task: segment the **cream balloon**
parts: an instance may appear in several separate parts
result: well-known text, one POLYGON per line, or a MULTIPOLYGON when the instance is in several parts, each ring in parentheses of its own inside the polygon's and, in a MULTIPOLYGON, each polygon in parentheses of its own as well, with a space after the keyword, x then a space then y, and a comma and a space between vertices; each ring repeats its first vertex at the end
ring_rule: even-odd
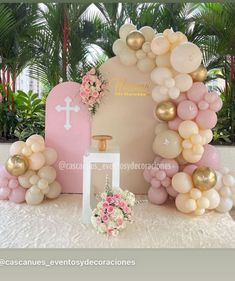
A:
POLYGON ((150 59, 147 57, 143 59, 142 59, 137 62, 137 66, 139 70, 145 73, 150 72, 154 69, 155 65, 154 61, 150 59))
POLYGON ((171 44, 173 44, 177 42, 178 40, 178 35, 174 32, 170 33, 167 35, 167 38, 171 44))
POLYGON ((27 204, 32 205, 36 205, 40 204, 43 200, 44 198, 44 194, 41 193, 39 189, 39 192, 35 192, 35 190, 31 190, 33 189, 31 188, 29 189, 28 189, 25 195, 25 199, 27 203, 27 204))
POLYGON ((18 180, 20 184, 23 188, 29 188, 33 185, 30 182, 30 178, 35 175, 36 175, 34 171, 30 170, 29 170, 23 175, 18 177, 18 180))
POLYGON ((218 192, 213 188, 206 191, 203 191, 202 196, 208 199, 210 204, 209 205, 208 209, 213 209, 217 208, 220 202, 220 197, 218 192))
POLYGON ((193 81, 190 75, 186 74, 179 74, 174 77, 175 82, 175 86, 182 92, 188 91, 192 86, 193 85, 193 81))
POLYGON ((192 212, 196 210, 197 208, 197 204, 195 200, 191 198, 190 198, 186 200, 185 201, 185 208, 187 211, 188 212, 192 212))
POLYGON ((169 130, 165 130, 167 131, 163 131, 156 136, 153 145, 153 151, 164 158, 171 159, 175 158, 180 154, 182 150, 181 143, 182 140, 180 136, 175 131, 169 130))
POLYGON ((155 31, 153 30, 154 29, 148 26, 145 26, 139 29, 141 30, 139 30, 143 35, 145 37, 145 41, 147 42, 151 42, 153 39, 155 35, 155 31))
POLYGON ((44 163, 47 165, 52 165, 56 162, 57 158, 57 152, 53 149, 52 148, 46 147, 43 153, 46 162, 44 163))
POLYGON ((199 161, 202 157, 202 154, 198 154, 194 153, 192 149, 184 149, 182 153, 183 157, 187 162, 191 163, 195 163, 199 161))
POLYGON ((142 59, 146 58, 146 53, 142 50, 138 50, 137 52, 136 50, 136 55, 137 59, 141 60, 142 59))
POLYGON ((38 153, 34 153, 28 158, 29 162, 29 169, 35 170, 39 170, 45 163, 45 159, 44 155, 40 152, 36 152, 38 153))
POLYGON ((26 140, 26 144, 29 146, 30 146, 35 143, 38 143, 45 144, 44 138, 41 136, 36 134, 31 136, 26 140))
POLYGON ((152 90, 152 97, 155 102, 160 103, 160 102, 169 100, 168 92, 167 89, 161 86, 155 86, 152 90), (166 89, 166 91, 162 91, 162 89, 166 89))
POLYGON ((157 56, 156 57, 156 63, 158 67, 169 67, 167 68, 171 67, 170 58, 170 54, 169 52, 163 55, 157 56))
POLYGON ((199 199, 200 197, 201 199, 202 193, 199 189, 195 188, 192 188, 190 191, 190 197, 194 199, 195 200, 199 199))
POLYGON ((148 58, 152 59, 150 60, 155 60, 156 59, 156 55, 151 51, 147 53, 148 58))
POLYGON ((37 186, 40 190, 44 190, 48 188, 49 185, 47 180, 42 178, 43 179, 39 179, 38 183, 37 181, 37 186))
POLYGON ((190 120, 188 120, 181 122, 181 124, 179 126, 179 132, 180 136, 184 138, 185 139, 187 139, 191 137, 192 135, 197 134, 199 133, 199 129, 196 123, 190 120))
POLYGON ((29 180, 30 184, 32 185, 36 185, 39 180, 40 179, 38 175, 34 174, 36 175, 32 175, 29 180))
POLYGON ((208 144, 212 141, 213 137, 213 135, 212 130, 208 129, 206 130, 199 130, 199 133, 200 135, 203 139, 202 143, 203 145, 208 144))
POLYGON ((136 64, 137 62, 137 58, 135 52, 135 51, 130 50, 126 48, 124 49, 120 52, 119 58, 122 64, 126 66, 132 66, 136 64))
POLYGON ((164 85, 164 83, 165 79, 172 78, 172 74, 169 68, 163 67, 158 67, 154 69, 151 73, 151 80, 156 84, 160 85, 164 85))
POLYGON ((203 209, 197 208, 194 212, 195 215, 199 216, 204 214, 206 210, 202 208, 203 209))
POLYGON ((223 197, 232 197, 232 193, 230 187, 228 186, 224 186, 219 190, 219 194, 223 197))
POLYGON ((222 180, 223 176, 222 175, 219 171, 215 171, 216 175, 216 180, 217 178, 215 186, 212 188, 218 191, 219 190, 220 190, 223 185, 223 181, 222 180))
POLYGON ((151 50, 151 46, 149 42, 145 42, 142 47, 142 50, 146 53, 150 52, 151 50))
POLYGON ((39 152, 43 152, 45 148, 45 143, 36 143, 36 142, 32 144, 31 147, 32 152, 36 152, 34 153, 39 152))
POLYGON ((61 193, 62 188, 60 184, 58 183, 60 182, 55 181, 49 185, 49 191, 46 195, 47 198, 52 199, 57 198, 61 193))
POLYGON ((186 173, 182 172, 179 172, 174 175, 172 179, 172 185, 175 190, 180 193, 187 193, 193 188, 194 188, 191 176, 186 173))
POLYGON ((49 166, 45 166, 41 168, 38 172, 39 177, 48 181, 49 185, 50 184, 56 179, 56 171, 53 167, 49 166))
POLYGON ((151 45, 151 49, 154 54, 158 55, 162 55, 168 52, 170 48, 170 44, 168 40, 163 36, 159 36, 157 37, 156 37, 152 40, 151 45))
POLYGON ((10 156, 18 155, 22 155, 22 151, 26 145, 25 142, 21 141, 16 141, 18 142, 14 142, 10 147, 10 156))
POLYGON ((204 197, 202 197, 198 199, 197 202, 197 207, 200 209, 206 209, 210 206, 210 202, 208 198, 204 197))
POLYGON ((181 32, 179 31, 176 32, 176 33, 178 37, 178 41, 181 43, 189 42, 188 41, 187 36, 181 32))
POLYGON ((235 183, 235 179, 231 174, 227 174, 225 175, 224 175, 222 180, 224 185, 229 186, 233 186, 235 183))
POLYGON ((124 48, 126 48, 126 44, 123 40, 119 39, 117 39, 114 43, 112 47, 113 52, 115 55, 119 55, 124 48))
POLYGON ((125 41, 128 34, 132 31, 136 30, 136 27, 132 24, 128 23, 123 25, 122 25, 119 30, 119 37, 124 41, 125 41))
POLYGON ((175 99, 177 99, 180 95, 180 91, 177 87, 173 87, 169 89, 169 94, 170 98, 175 99))
POLYGON ((230 198, 224 198, 223 196, 220 200, 220 202, 217 208, 216 209, 218 212, 225 213, 231 210, 233 206, 233 200, 230 198))
POLYGON ((22 150, 22 154, 27 157, 28 157, 33 153, 30 147, 29 146, 25 146, 22 150))
POLYGON ((200 51, 199 47, 192 43, 188 42, 187 43, 183 43, 175 47, 172 51, 170 59, 172 67, 176 70, 181 73, 190 73, 194 71, 201 65, 202 57, 202 52, 200 51))
MULTIPOLYGON (((176 198, 175 201, 176 208, 180 211, 184 213, 190 213, 191 211, 192 210, 188 210, 185 205, 186 202, 188 202, 186 201, 190 199, 188 194, 185 194, 179 193, 176 198)), ((196 205, 196 202, 195 203, 196 205)))

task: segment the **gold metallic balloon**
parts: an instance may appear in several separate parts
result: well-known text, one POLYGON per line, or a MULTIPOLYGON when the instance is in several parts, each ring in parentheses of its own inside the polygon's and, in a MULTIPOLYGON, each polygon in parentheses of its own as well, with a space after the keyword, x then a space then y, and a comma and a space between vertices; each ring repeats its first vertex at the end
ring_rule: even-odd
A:
POLYGON ((24 156, 18 155, 14 155, 9 158, 6 163, 6 170, 13 176, 18 176, 22 175, 28 170, 29 166, 28 161, 24 156))
POLYGON ((191 73, 190 74, 193 80, 193 81, 198 82, 203 82, 207 77, 207 69, 202 65, 201 64, 198 68, 198 69, 191 73))
POLYGON ((192 176, 193 182, 195 186, 196 187, 203 191, 211 189, 216 183, 217 182, 217 178, 216 174, 214 170, 210 168, 201 166, 203 167, 199 167, 194 171, 192 176))
POLYGON ((133 50, 137 50, 141 49, 143 44, 144 44, 145 40, 145 38, 141 32, 139 31, 133 31, 129 33, 126 39, 126 44, 133 50))
POLYGON ((156 106, 155 113, 159 120, 165 121, 169 121, 174 119, 176 117, 177 111, 176 107, 174 103, 170 101, 164 101, 162 102, 161 102, 156 106))

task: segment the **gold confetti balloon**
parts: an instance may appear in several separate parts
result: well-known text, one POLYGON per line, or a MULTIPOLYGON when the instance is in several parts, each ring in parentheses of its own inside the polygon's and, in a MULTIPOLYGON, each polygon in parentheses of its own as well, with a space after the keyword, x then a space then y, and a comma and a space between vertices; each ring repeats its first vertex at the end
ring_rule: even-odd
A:
POLYGON ((143 43, 144 45, 145 40, 144 35, 139 31, 133 31, 129 33, 126 39, 126 43, 131 49, 136 51, 142 48, 143 43))
POLYGON ((194 185, 201 190, 204 191, 211 189, 216 184, 217 180, 216 174, 214 170, 208 167, 207 167, 201 166, 203 167, 198 167, 193 173, 192 177, 194 185))
POLYGON ((198 82, 203 82, 207 77, 207 69, 202 65, 200 65, 194 72, 190 73, 191 77, 192 77, 193 81, 198 82))
POLYGON ((6 163, 6 170, 13 176, 18 176, 22 175, 28 170, 29 166, 28 161, 24 156, 18 155, 14 155, 9 158, 6 163))
POLYGON ((156 106, 155 113, 159 120, 164 121, 168 121, 173 120, 176 116, 177 112, 176 107, 174 103, 170 101, 164 101, 162 102, 161 102, 156 106))

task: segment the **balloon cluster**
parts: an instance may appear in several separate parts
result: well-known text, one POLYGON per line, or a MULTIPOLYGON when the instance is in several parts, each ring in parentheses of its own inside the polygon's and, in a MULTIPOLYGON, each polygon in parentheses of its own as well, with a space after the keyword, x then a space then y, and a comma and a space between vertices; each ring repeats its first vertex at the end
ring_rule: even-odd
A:
POLYGON ((45 142, 42 136, 37 135, 33 135, 27 139, 26 142, 18 141, 12 144, 10 148, 10 157, 6 163, 6 169, 2 169, 0 172, 0 199, 8 199, 17 203, 20 203, 26 200, 27 204, 35 205, 39 204, 43 201, 45 197, 52 199, 57 198, 61 192, 61 185, 56 180, 56 170, 51 166, 57 161, 57 154, 55 150, 45 146, 45 142), (16 198, 18 195, 19 199, 16 198))

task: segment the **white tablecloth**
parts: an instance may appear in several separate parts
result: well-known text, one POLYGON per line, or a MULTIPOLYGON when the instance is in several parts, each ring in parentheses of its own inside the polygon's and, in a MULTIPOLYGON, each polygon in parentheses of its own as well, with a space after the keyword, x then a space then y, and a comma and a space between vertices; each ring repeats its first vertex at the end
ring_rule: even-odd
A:
POLYGON ((82 199, 81 195, 61 195, 58 199, 50 201, 45 201, 42 205, 36 206, 29 206, 25 204, 17 205, 7 201, 0 201, 0 247, 3 248, 97 248, 164 248, 203 247, 207 248, 214 247, 235 247, 235 223, 229 214, 220 214, 215 212, 211 212, 201 217, 193 217, 179 213, 172 205, 164 206, 156 206, 149 203, 140 204, 135 207, 135 223, 131 224, 117 237, 113 238, 98 234, 96 232, 91 225, 83 225, 81 219, 82 203, 82 199))

